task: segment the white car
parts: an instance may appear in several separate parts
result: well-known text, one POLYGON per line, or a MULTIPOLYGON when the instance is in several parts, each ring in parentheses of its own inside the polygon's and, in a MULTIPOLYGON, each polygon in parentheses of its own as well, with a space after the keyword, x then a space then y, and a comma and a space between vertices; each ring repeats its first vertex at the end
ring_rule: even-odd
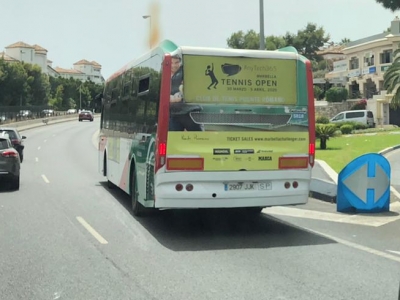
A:
POLYGON ((77 110, 75 109, 68 109, 67 114, 73 114, 77 113, 77 110))

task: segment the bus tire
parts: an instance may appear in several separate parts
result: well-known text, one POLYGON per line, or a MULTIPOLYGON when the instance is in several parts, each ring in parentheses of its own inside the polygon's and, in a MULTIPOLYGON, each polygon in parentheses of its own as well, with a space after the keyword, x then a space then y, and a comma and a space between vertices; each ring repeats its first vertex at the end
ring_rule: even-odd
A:
POLYGON ((133 215, 138 216, 138 217, 142 216, 145 210, 144 206, 139 202, 138 197, 137 187, 136 176, 134 169, 131 174, 131 193, 132 207, 132 211, 133 215))

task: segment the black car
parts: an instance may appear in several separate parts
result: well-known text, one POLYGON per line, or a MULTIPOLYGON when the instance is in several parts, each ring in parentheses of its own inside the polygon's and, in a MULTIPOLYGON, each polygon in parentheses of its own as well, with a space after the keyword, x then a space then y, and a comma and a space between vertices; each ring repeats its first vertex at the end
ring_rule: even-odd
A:
POLYGON ((10 139, 13 146, 17 151, 19 155, 21 163, 23 161, 24 151, 24 146, 23 140, 27 138, 25 136, 21 136, 17 129, 9 127, 0 127, 0 135, 2 132, 6 132, 8 134, 9 138, 10 139))
POLYGON ((20 186, 20 162, 19 155, 12 145, 8 135, 4 132, 0 134, 0 186, 3 181, 1 178, 5 178, 11 180, 11 189, 18 190, 20 186))

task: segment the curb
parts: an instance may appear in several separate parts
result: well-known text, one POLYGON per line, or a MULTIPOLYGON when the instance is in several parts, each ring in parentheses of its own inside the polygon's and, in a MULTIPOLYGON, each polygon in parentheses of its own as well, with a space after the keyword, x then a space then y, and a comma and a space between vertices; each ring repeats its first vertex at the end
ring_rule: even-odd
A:
POLYGON ((68 119, 64 119, 58 120, 55 122, 48 122, 47 124, 41 123, 34 124, 25 126, 19 129, 17 126, 17 130, 21 132, 27 130, 33 129, 35 128, 47 126, 56 124, 61 123, 73 121, 77 121, 74 119, 70 118, 68 119))
MULTIPOLYGON (((320 200, 332 203, 336 203, 337 187, 338 173, 329 166, 325 161, 321 160, 315 160, 321 168, 324 173, 329 177, 331 181, 321 179, 312 177, 310 184, 310 197, 320 200)), ((378 152, 378 154, 383 155, 387 154, 395 150, 400 149, 400 144, 390 147, 386 148, 378 152)), ((400 202, 400 193, 391 186, 390 187, 390 191, 392 195, 400 202)))

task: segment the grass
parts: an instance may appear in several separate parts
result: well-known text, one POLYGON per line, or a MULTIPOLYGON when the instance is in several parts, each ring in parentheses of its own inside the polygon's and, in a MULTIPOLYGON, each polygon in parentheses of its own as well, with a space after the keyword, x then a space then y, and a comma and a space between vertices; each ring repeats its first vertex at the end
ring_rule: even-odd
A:
POLYGON ((323 160, 327 163, 338 173, 350 162, 354 159, 366 153, 376 153, 386 148, 400 144, 400 131, 394 131, 399 134, 394 134, 386 131, 378 133, 375 135, 355 134, 349 135, 342 135, 344 136, 330 138, 327 142, 327 150, 321 150, 319 146, 319 140, 317 140, 316 159, 323 160))

